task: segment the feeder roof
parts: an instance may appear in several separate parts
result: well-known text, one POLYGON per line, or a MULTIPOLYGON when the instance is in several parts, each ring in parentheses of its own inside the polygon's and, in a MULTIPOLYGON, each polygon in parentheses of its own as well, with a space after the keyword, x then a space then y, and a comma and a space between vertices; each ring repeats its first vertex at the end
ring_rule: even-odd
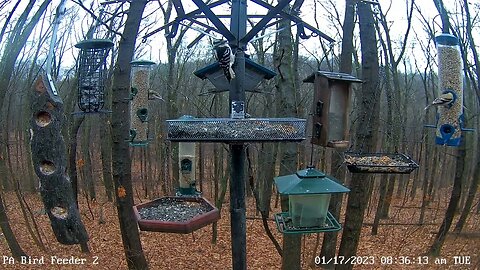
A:
POLYGON ((75 47, 81 49, 103 49, 113 47, 114 43, 110 40, 106 39, 87 39, 89 40, 84 40, 76 44, 75 47))
POLYGON ((317 170, 313 168, 308 168, 303 170, 297 171, 296 174, 289 175, 276 177, 274 178, 277 189, 280 194, 287 195, 295 195, 318 194, 343 193, 351 191, 346 187, 338 183, 336 179, 317 170))
MULTIPOLYGON (((245 68, 248 69, 255 71, 259 73, 263 74, 264 79, 268 80, 273 78, 276 74, 275 72, 261 65, 256 63, 248 58, 245 58, 245 68)), ((218 62, 216 62, 194 72, 194 76, 195 75, 203 80, 207 78, 207 76, 206 75, 214 73, 221 69, 218 62)))
POLYGON ((303 82, 312 83, 313 83, 315 79, 315 75, 317 75, 325 77, 331 80, 345 81, 355 83, 362 83, 362 80, 361 80, 350 74, 337 72, 321 71, 320 70, 313 73, 309 76, 303 80, 303 82))
POLYGON ((143 59, 136 59, 138 60, 134 60, 130 62, 131 65, 136 66, 146 66, 155 65, 156 63, 152 61, 143 59))
POLYGON ((437 36, 436 35, 435 40, 436 42, 443 45, 454 46, 455 46, 459 45, 459 41, 458 38, 453 35, 449 34, 441 34, 437 36))

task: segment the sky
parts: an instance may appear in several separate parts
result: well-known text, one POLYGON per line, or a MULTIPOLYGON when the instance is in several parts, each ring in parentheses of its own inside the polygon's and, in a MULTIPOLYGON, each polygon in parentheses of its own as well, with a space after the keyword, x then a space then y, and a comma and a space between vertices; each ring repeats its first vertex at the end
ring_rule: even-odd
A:
MULTIPOLYGON (((332 44, 338 52, 341 45, 340 38, 337 33, 343 20, 344 4, 344 0, 317 0, 317 20, 319 24, 319 29, 337 40, 332 44), (338 12, 340 19, 338 23, 334 17, 337 16, 335 12, 338 12)), ((406 1, 384 0, 378 0, 384 13, 386 13, 391 29, 391 35, 394 42, 398 44, 403 38, 406 27, 406 1)), ((166 60, 164 32, 161 32, 151 37, 145 45, 144 52, 149 51, 142 57, 147 57, 156 62, 165 62, 166 60)), ((86 28, 78 25, 69 38, 70 39, 69 50, 66 54, 64 61, 65 66, 73 66, 75 59, 79 51, 72 46, 82 38, 81 32, 86 28)), ((301 54, 312 57, 322 55, 320 48, 320 43, 317 37, 302 41, 302 50, 301 54)), ((305 0, 301 12, 301 18, 312 25, 317 25, 313 16, 313 11, 315 7, 314 0, 305 0)), ((417 4, 425 16, 431 20, 437 16, 436 10, 432 0, 416 0, 417 4)), ((408 41, 412 47, 416 43, 415 38, 425 42, 426 38, 417 14, 414 18, 414 29, 417 33, 412 33, 408 41), (418 37, 413 36, 418 33, 418 37)), ((248 14, 265 14, 267 10, 257 5, 248 0, 248 14)), ((184 6, 187 12, 197 8, 191 0, 183 0, 184 6)), ((228 14, 229 10, 228 6, 224 5, 221 7, 214 9, 214 12, 228 14)), ((146 13, 158 7, 158 1, 152 1, 147 7, 146 13)), ((159 19, 160 24, 152 25, 150 29, 154 29, 158 27, 162 24, 161 12, 157 11, 154 15, 159 19)), ((197 36, 198 32, 191 29, 186 38, 187 42, 197 36)), ((67 0, 66 5, 70 13, 76 8, 76 4, 67 0)), ((54 0, 49 10, 49 14, 53 14, 55 8, 58 4, 60 0, 54 0)), ((45 30, 42 31, 37 29, 32 39, 38 39, 40 35, 45 35, 45 30)), ((418 56, 422 54, 417 51, 419 46, 412 51, 406 53, 412 55, 418 56)), ((449 0, 444 0, 447 6, 451 11, 455 8, 451 6, 453 1, 449 0)), ((84 11, 80 10, 75 18, 83 18, 84 11)), ((85 6, 89 6, 93 0, 83 0, 85 6)), ((0 18, 0 24, 4 19, 5 13, 0 18)), ((86 25, 87 20, 77 22, 86 25)), ((69 22, 65 20, 61 23, 66 24, 69 22)), ((253 53, 250 46, 250 53, 253 53)))

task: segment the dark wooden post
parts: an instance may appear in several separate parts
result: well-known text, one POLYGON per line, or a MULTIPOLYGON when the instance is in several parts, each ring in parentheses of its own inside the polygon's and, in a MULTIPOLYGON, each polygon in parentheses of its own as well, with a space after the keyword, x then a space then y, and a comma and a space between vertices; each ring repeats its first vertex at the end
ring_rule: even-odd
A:
POLYGON ((67 162, 65 142, 61 133, 63 123, 65 118, 63 110, 63 103, 59 96, 54 95, 46 77, 40 75, 34 85, 34 96, 32 106, 33 115, 31 121, 32 136, 31 141, 32 160, 35 171, 40 180, 40 191, 43 203, 50 220, 53 231, 58 241, 62 244, 70 245, 84 243, 88 242, 88 236, 80 217, 79 211, 73 196, 73 192, 70 180, 66 173, 66 166, 67 162))

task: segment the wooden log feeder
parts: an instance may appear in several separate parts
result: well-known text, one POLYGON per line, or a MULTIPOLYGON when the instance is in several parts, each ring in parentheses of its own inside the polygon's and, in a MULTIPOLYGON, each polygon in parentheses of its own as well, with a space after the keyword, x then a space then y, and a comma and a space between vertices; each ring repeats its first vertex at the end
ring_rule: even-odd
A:
POLYGON ((155 62, 144 60, 136 60, 131 62, 131 73, 130 116, 130 121, 131 125, 130 130, 130 146, 144 146, 148 145, 148 104, 150 88, 149 83, 150 70, 155 66, 155 62))
POLYGON ((445 106, 439 106, 438 114, 438 118, 435 143, 439 145, 456 146, 460 146, 461 136, 461 132, 464 126, 463 105, 463 92, 462 59, 458 40, 455 36, 448 34, 442 34, 436 37, 438 56, 438 87, 441 93, 440 94, 452 93, 454 100, 445 106))
POLYGON ((349 110, 350 106, 351 88, 351 83, 361 83, 361 80, 349 74, 323 71, 317 71, 302 81, 314 84, 313 113, 312 122, 313 120, 313 132, 311 142, 313 144, 329 147, 340 148, 345 148, 349 146, 348 136, 349 110))
POLYGON ((79 211, 73 196, 73 192, 70 180, 66 173, 66 149, 64 140, 61 133, 64 117, 63 104, 59 96, 55 95, 56 91, 50 85, 46 76, 39 76, 34 85, 34 96, 32 106, 33 115, 30 122, 32 134, 31 142, 32 160, 36 173, 40 180, 40 192, 44 206, 50 220, 53 231, 58 241, 62 244, 70 245, 75 244, 84 243, 88 240, 88 236, 80 217, 79 211))

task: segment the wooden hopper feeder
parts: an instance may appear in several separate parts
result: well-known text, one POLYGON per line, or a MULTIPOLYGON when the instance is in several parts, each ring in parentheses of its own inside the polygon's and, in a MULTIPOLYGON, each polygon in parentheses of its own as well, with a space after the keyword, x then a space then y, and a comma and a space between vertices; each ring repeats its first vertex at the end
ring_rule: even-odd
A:
POLYGON ((317 71, 302 81, 314 84, 313 115, 313 133, 311 143, 322 146, 338 148, 345 148, 349 146, 348 135, 348 119, 351 90, 351 83, 361 83, 361 80, 349 74, 323 71, 317 71))
POLYGON ((205 198, 197 196, 183 197, 164 197, 145 203, 137 205, 133 207, 135 217, 136 217, 140 230, 145 231, 188 234, 192 232, 216 221, 220 218, 220 211, 205 198))

